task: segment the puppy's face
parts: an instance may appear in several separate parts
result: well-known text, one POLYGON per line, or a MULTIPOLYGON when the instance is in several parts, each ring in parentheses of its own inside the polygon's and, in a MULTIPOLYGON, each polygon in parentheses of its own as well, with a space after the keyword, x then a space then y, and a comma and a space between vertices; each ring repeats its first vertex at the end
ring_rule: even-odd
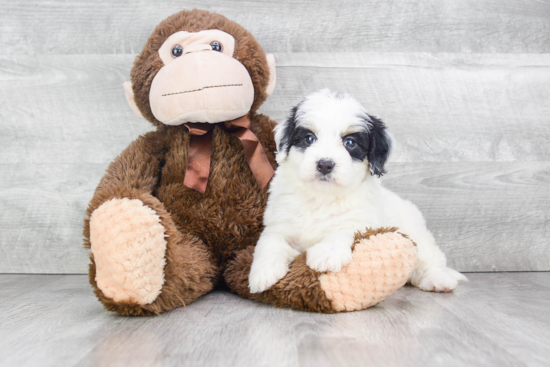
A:
POLYGON ((385 126, 380 120, 367 114, 363 107, 354 99, 347 94, 335 93, 325 89, 311 95, 293 109, 290 117, 281 125, 277 126, 275 137, 278 149, 277 158, 278 163, 294 172, 302 182, 310 184, 314 188, 333 187, 352 188, 358 186, 370 175, 383 175, 384 165, 390 152, 391 142, 385 131, 385 126))

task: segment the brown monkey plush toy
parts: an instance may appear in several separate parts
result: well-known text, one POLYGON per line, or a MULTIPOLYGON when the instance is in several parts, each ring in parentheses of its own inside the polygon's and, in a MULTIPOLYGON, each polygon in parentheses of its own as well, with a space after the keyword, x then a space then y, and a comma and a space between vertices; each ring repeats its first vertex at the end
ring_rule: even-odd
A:
POLYGON ((157 314, 189 304, 223 282, 241 296, 282 307, 328 313, 362 309, 377 303, 407 282, 417 255, 413 243, 392 229, 370 230, 356 236, 352 262, 337 273, 319 273, 307 267, 303 253, 291 264, 289 273, 269 290, 259 294, 250 294, 248 287, 248 278, 254 247, 262 230, 262 219, 267 197, 267 187, 275 165, 273 128, 277 123, 256 112, 275 86, 274 57, 266 54, 248 31, 223 16, 205 11, 194 10, 176 13, 159 24, 136 59, 131 74, 131 83, 125 83, 127 99, 136 113, 150 121, 157 129, 138 138, 111 164, 96 190, 88 209, 84 228, 85 246, 91 250, 89 278, 97 296, 106 309, 125 315, 146 315, 157 314))

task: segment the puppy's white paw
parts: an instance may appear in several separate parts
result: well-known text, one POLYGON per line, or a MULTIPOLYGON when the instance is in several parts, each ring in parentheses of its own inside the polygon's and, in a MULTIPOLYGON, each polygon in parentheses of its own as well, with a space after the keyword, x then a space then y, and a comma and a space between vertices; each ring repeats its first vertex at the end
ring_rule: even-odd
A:
POLYGON ((307 251, 307 265, 311 268, 320 272, 324 272, 328 271, 333 272, 337 272, 341 270, 343 266, 350 262, 352 258, 352 252, 350 247, 345 245, 339 245, 323 243, 319 243, 311 248, 307 251))
POLYGON ((467 281, 467 278, 462 274, 450 268, 436 268, 424 272, 421 276, 416 278, 413 284, 423 291, 438 292, 452 292, 457 286, 459 280, 467 281))
POLYGON ((289 269, 288 265, 283 261, 267 261, 265 262, 253 264, 249 276, 249 288, 251 293, 260 293, 268 289, 275 284, 286 275, 289 269))

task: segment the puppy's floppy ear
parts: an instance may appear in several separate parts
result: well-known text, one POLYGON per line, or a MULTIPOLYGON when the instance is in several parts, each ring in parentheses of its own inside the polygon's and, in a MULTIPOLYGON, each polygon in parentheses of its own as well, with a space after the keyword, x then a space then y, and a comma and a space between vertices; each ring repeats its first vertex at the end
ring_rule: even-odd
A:
POLYGON ((276 126, 275 129, 275 140, 277 148, 277 160, 285 158, 289 151, 292 135, 296 127, 297 122, 296 120, 298 111, 301 105, 299 104, 293 108, 289 117, 283 123, 276 126))
POLYGON ((390 136, 386 131, 386 125, 379 119, 369 115, 371 121, 370 138, 370 144, 368 154, 369 167, 372 175, 376 175, 379 177, 386 172, 384 168, 386 162, 390 154, 392 143, 390 136))

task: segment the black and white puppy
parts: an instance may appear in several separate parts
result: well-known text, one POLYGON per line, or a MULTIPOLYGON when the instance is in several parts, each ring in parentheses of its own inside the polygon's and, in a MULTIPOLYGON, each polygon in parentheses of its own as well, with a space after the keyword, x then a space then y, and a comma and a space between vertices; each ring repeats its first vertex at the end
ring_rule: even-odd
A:
POLYGON ((419 259, 411 279, 413 285, 425 291, 447 292, 455 289, 459 280, 467 280, 462 274, 446 266, 446 257, 436 244, 433 236, 426 227, 424 217, 415 205, 383 187, 379 178, 384 172, 384 166, 391 150, 391 140, 382 121, 368 114, 358 102, 347 94, 333 92, 324 89, 309 96, 293 109, 286 122, 276 127, 275 136, 278 150, 277 157, 278 167, 270 186, 270 194, 264 216, 265 228, 256 247, 249 277, 249 285, 251 293, 259 293, 269 288, 285 276, 293 259, 302 252, 307 250, 307 265, 316 270, 337 272, 353 258, 351 248, 355 232, 363 230, 367 227, 397 227, 417 244, 419 259))

